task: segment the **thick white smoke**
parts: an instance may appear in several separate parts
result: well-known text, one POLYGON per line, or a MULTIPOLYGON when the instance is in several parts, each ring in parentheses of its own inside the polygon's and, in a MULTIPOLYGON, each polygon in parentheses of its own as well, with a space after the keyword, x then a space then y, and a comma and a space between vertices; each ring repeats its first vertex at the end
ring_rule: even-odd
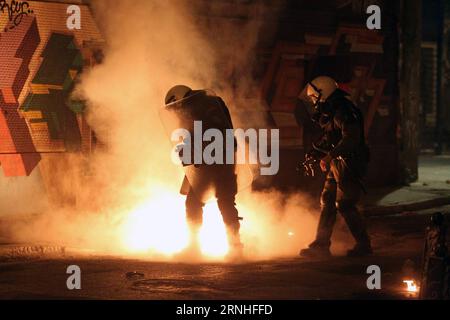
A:
MULTIPOLYGON (((171 221, 183 219, 184 212, 169 212, 175 208, 183 210, 179 189, 184 173, 170 162, 170 144, 158 114, 158 108, 162 107, 166 91, 175 84, 183 84, 196 88, 211 88, 221 95, 231 109, 233 120, 237 126, 250 122, 258 127, 264 127, 264 113, 254 119, 240 119, 239 114, 243 96, 256 93, 258 89, 251 76, 251 67, 259 32, 264 22, 259 16, 264 14, 264 5, 253 5, 249 7, 250 20, 221 29, 212 19, 198 12, 210 10, 214 7, 192 7, 192 1, 104 0, 93 2, 93 8, 103 31, 107 45, 103 63, 84 73, 76 93, 88 101, 88 122, 103 145, 88 161, 89 173, 80 178, 76 206, 52 211, 36 222, 20 227, 16 235, 17 239, 54 241, 72 246, 123 253, 122 225, 137 206, 151 199, 169 199, 167 195, 173 195, 174 201, 182 205, 174 207, 170 200, 150 206, 151 221, 156 224, 172 213, 171 221), (239 70, 230 84, 230 75, 223 70, 239 70)), ((316 221, 304 197, 298 194, 288 195, 276 192, 257 193, 248 190, 238 196, 238 208, 244 219, 242 230, 245 246, 252 257, 261 258, 295 254, 311 240, 315 231, 316 221)), ((161 226, 170 241, 171 225, 165 224, 161 226)), ((73 162, 79 165, 87 159, 78 159, 73 162)), ((257 102, 250 108, 263 108, 257 102)))

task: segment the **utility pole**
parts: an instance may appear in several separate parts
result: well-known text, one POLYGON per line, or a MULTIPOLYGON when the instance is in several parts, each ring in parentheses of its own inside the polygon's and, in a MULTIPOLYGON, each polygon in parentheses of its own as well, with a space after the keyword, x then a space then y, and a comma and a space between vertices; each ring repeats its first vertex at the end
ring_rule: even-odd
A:
POLYGON ((437 82, 437 101, 436 124, 436 131, 435 135, 436 145, 435 150, 438 155, 444 151, 446 134, 448 134, 450 127, 450 107, 447 102, 450 101, 450 50, 449 46, 450 36, 450 5, 449 1, 443 0, 439 0, 438 11, 439 20, 438 21, 438 34, 437 45, 438 49, 437 82))
POLYGON ((399 78, 400 82, 399 86, 400 90, 400 128, 401 132, 400 143, 400 179, 403 184, 408 184, 418 179, 419 134, 419 128, 420 94, 421 52, 422 30, 422 0, 402 0, 401 5, 400 34, 400 73, 399 78))
POLYGON ((444 82, 443 75, 444 68, 443 61, 444 63, 443 54, 443 44, 444 22, 444 0, 438 0, 438 10, 437 14, 438 18, 437 25, 438 27, 437 47, 437 73, 436 108, 436 117, 435 140, 435 153, 438 155, 442 154, 443 148, 442 142, 443 124, 443 107, 442 98, 444 82))

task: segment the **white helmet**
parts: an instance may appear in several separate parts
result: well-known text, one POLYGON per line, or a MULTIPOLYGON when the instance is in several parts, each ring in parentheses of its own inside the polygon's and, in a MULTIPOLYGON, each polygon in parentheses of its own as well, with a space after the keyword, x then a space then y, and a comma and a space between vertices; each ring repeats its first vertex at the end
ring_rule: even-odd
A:
POLYGON ((192 89, 186 86, 182 85, 177 85, 170 89, 167 94, 165 100, 165 104, 166 106, 170 104, 183 99, 187 97, 192 91, 192 89))
POLYGON ((321 76, 308 83, 307 88, 307 96, 312 100, 314 104, 321 102, 325 102, 339 87, 335 80, 327 76, 321 76))

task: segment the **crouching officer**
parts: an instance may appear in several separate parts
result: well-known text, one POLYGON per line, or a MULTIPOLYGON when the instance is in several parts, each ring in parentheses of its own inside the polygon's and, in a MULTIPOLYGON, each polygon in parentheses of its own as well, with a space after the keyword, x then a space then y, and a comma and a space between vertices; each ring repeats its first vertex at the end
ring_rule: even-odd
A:
MULTIPOLYGON (((235 199, 238 190, 235 164, 229 164, 224 159, 229 159, 228 150, 224 144, 223 161, 219 163, 205 164, 183 163, 187 173, 184 180, 181 193, 186 195, 186 216, 190 232, 190 244, 185 253, 198 255, 200 251, 198 240, 199 232, 203 222, 203 209, 207 200, 212 197, 216 198, 226 228, 230 250, 229 257, 234 258, 241 258, 243 247, 240 240, 240 218, 236 208, 235 199)), ((187 86, 179 85, 169 90, 165 99, 166 110, 175 113, 180 125, 194 136, 194 122, 201 122, 202 128, 202 136, 208 129, 219 130, 225 135, 225 131, 234 128, 228 108, 221 98, 204 90, 193 90, 187 86)), ((191 155, 196 153, 191 142, 191 155)), ((235 156, 236 150, 232 150, 231 158, 235 156)), ((183 158, 182 153, 179 158, 183 158)), ((203 154, 203 150, 199 151, 203 154)))
POLYGON ((365 141, 364 123, 362 113, 348 98, 348 94, 338 88, 336 81, 331 78, 322 76, 309 83, 306 89, 307 95, 315 105, 316 112, 313 116, 313 121, 317 122, 323 131, 323 135, 318 142, 313 144, 313 150, 307 157, 317 159, 320 163, 321 171, 328 173, 321 197, 321 214, 315 241, 308 248, 301 251, 300 255, 304 257, 325 257, 330 256, 331 235, 336 221, 337 212, 342 215, 356 241, 355 247, 347 252, 347 256, 364 256, 372 253, 371 243, 363 218, 357 210, 356 205, 360 198, 361 192, 365 190, 361 180, 366 171, 369 158, 369 151, 365 141))

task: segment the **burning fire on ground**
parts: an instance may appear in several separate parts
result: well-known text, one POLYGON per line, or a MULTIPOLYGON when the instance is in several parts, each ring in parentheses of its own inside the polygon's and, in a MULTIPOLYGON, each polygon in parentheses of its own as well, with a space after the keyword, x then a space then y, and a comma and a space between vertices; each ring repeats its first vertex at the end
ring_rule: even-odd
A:
MULTIPOLYGON (((122 214, 122 218, 118 228, 113 232, 115 240, 118 244, 113 248, 113 252, 153 259, 176 259, 189 244, 189 234, 187 222, 185 216, 185 197, 170 189, 165 187, 155 189, 150 197, 139 205, 122 214)), ((314 229, 310 227, 316 223, 314 216, 299 206, 303 199, 298 197, 289 197, 284 207, 278 203, 279 195, 272 191, 273 200, 264 203, 263 199, 267 199, 267 193, 256 193, 249 191, 246 196, 238 196, 237 205, 240 215, 244 217, 241 223, 241 237, 244 244, 244 254, 246 258, 255 259, 295 255, 300 247, 305 246, 312 239, 314 229), (271 209, 270 213, 266 210, 271 209)), ((200 249, 205 260, 223 260, 229 251, 225 226, 222 217, 215 201, 211 201, 204 207, 203 224, 199 236, 200 249)))
MULTIPOLYGON (((175 258, 189 245, 189 234, 188 227, 185 217, 185 198, 169 190, 159 192, 125 215, 119 229, 121 253, 150 257, 175 258)), ((257 201, 266 195, 249 194, 257 200, 249 203, 245 199, 238 203, 237 207, 244 219, 241 224, 241 234, 244 245, 244 252, 248 258, 259 258, 295 254, 300 246, 305 245, 311 236, 312 232, 304 232, 301 224, 296 226, 289 222, 298 219, 294 216, 286 217, 286 221, 282 218, 277 216, 267 217, 262 217, 258 214, 261 210, 257 201), (307 237, 304 244, 296 234, 302 232, 307 237), (273 237, 277 237, 277 242, 270 241, 273 237)), ((225 226, 216 203, 213 201, 205 205, 203 223, 199 236, 199 241, 203 257, 207 259, 222 260, 227 254, 229 250, 225 226)), ((311 215, 309 219, 305 219, 305 224, 315 223, 311 215)), ((294 209, 289 205, 284 209, 290 211, 294 209)), ((264 203, 258 203, 263 208, 264 203)))
MULTIPOLYGON (((188 227, 184 217, 184 199, 180 196, 175 196, 171 192, 162 193, 150 199, 131 213, 127 218, 123 226, 123 244, 126 250, 132 253, 151 253, 171 256, 179 253, 189 245, 189 238, 188 227)), ((207 257, 222 257, 226 255, 228 251, 228 245, 226 235, 225 227, 217 207, 213 204, 206 204, 204 211, 204 222, 199 237, 202 253, 207 257)))
POLYGON ((416 297, 419 293, 420 289, 418 285, 415 280, 404 280, 403 282, 406 286, 405 290, 408 296, 411 297, 416 297))

